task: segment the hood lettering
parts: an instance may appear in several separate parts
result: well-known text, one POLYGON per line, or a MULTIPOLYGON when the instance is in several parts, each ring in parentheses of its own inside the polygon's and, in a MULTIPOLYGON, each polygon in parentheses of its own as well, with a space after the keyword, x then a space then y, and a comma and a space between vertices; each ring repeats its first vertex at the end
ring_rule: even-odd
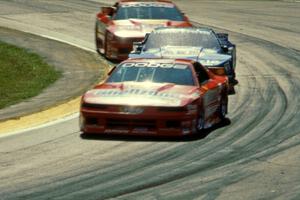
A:
POLYGON ((128 67, 126 68, 133 67, 150 67, 157 68, 155 67, 166 68, 183 69, 185 69, 189 67, 185 64, 173 63, 148 63, 144 62, 146 63, 136 62, 132 63, 128 62, 126 62, 122 64, 122 67, 128 67))
POLYGON ((165 3, 147 2, 142 2, 138 3, 133 3, 123 4, 122 7, 161 7, 170 8, 174 7, 174 5, 165 3))
POLYGON ((112 96, 110 97, 122 96, 126 96, 137 95, 153 97, 170 98, 181 98, 188 97, 188 96, 180 94, 163 92, 158 92, 153 90, 135 89, 129 89, 127 90, 122 91, 116 90, 91 90, 91 93, 96 96, 103 97, 107 97, 112 96))

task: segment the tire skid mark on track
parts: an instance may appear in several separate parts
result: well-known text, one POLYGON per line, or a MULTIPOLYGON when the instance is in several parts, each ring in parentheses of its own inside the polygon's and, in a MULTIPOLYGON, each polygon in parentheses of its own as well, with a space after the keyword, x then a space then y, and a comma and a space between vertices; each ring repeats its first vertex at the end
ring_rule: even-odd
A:
MULTIPOLYGON (((287 101, 284 94, 281 89, 280 91, 279 89, 279 94, 280 92, 283 93, 283 95, 278 95, 282 97, 284 97, 278 102, 285 102, 284 105, 286 105, 287 101)), ((277 120, 278 122, 282 116, 283 116, 286 109, 286 106, 283 106, 283 108, 281 112, 283 114, 279 115, 279 116, 277 120)), ((276 83, 274 80, 271 80, 271 84, 270 82, 268 85, 276 83)), ((269 95, 271 99, 273 96, 277 96, 272 93, 269 95)), ((270 132, 272 129, 268 129, 264 132, 266 133, 270 132)), ((266 140, 268 140, 268 138, 263 139, 266 140)), ((278 87, 277 89, 281 87, 277 86, 278 87)), ((276 92, 276 87, 275 90, 276 92)), ((243 155, 246 156, 248 155, 243 155)), ((248 150, 247 152, 249 152, 248 150)))
MULTIPOLYGON (((55 165, 59 164, 59 163, 57 163, 55 164, 54 162, 51 166, 49 166, 49 169, 51 169, 51 167, 55 167, 55 165)), ((126 146, 124 146, 124 144, 121 145, 120 143, 119 146, 123 148, 126 148, 126 146)), ((40 186, 39 184, 38 185, 33 186, 33 188, 38 188, 40 186)), ((64 178, 62 180, 60 178, 58 178, 59 180, 57 180, 58 182, 66 179, 64 178)), ((49 185, 49 183, 45 183, 45 185, 49 185)), ((91 173, 94 172, 94 170, 91 170, 91 173)), ((29 188, 26 189, 27 192, 29 188)), ((110 149, 107 149, 108 152, 110 149)), ((37 166, 37 169, 38 169, 38 166, 37 166)), ((91 175, 91 176, 94 176, 94 175, 91 175)), ((91 152, 89 152, 91 154, 91 152)), ((70 159, 72 159, 71 157, 70 159)), ((74 138, 74 136, 73 137, 74 138)), ((114 147, 115 148, 115 147, 114 147)), ((105 152, 104 152, 105 153, 105 152)), ((116 152, 115 152, 116 153, 116 152)), ((74 159, 73 159, 74 160, 74 159)), ((66 160, 65 160, 66 161, 66 160)), ((75 160, 76 161, 76 160, 75 160)), ((87 174, 88 174, 88 173, 87 174)), ((59 177, 59 176, 58 177, 59 177)), ((71 177, 72 178, 72 177, 71 177)), ((79 178, 80 178, 80 177, 79 178)), ((55 179, 55 178, 54 178, 55 179)), ((54 180, 53 180, 54 181, 54 180)))
MULTIPOLYGON (((112 178, 108 178, 106 179, 104 176, 104 180, 107 180, 107 179, 109 180, 112 178)), ((180 148, 179 150, 177 146, 176 149, 176 150, 180 151, 180 148)), ((200 170, 196 168, 195 172, 198 171, 200 170)), ((118 180, 119 176, 119 175, 114 175, 117 177, 118 180)), ((195 173, 194 172, 190 174, 194 175, 195 173)), ((120 175, 124 175, 125 174, 124 173, 120 174, 120 175)), ((187 177, 185 175, 186 175, 185 173, 184 176, 182 177, 187 177)), ((208 167, 206 167, 204 168, 208 169, 208 167)), ((100 180, 100 182, 101 184, 102 180, 100 180)), ((82 184, 82 181, 79 182, 82 184)), ((155 157, 157 156, 153 156, 151 157, 155 157)), ((209 156, 210 151, 208 154, 209 156)), ((137 169, 132 170, 134 171, 137 169)), ((201 154, 202 156, 204 155, 202 154, 201 154)), ((226 159, 227 161, 229 160, 227 159, 226 159)), ((127 173, 128 172, 125 173, 126 175, 127 173)), ((89 181, 91 181, 90 178, 89 181)), ((252 79, 251 81, 253 81, 252 79)), ((272 94, 271 96, 273 96, 272 94)), ((182 145, 184 146, 186 145, 182 145)), ((182 147, 184 148, 186 147, 182 147)), ((209 169, 211 169, 210 167, 209 169)), ((177 180, 176 178, 175 180, 177 180)), ((132 163, 132 160, 131 161, 132 163)), ((97 187, 97 184, 96 185, 97 187)))

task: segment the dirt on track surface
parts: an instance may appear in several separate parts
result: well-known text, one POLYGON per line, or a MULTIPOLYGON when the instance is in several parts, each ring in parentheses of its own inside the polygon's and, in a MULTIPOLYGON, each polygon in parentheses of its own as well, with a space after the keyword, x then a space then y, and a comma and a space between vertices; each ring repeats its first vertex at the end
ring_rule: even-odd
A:
MULTIPOLYGON (((299 13, 300 3, 293 2, 247 1, 188 1, 176 1, 194 21, 229 30, 231 40, 238 45, 237 77, 240 83, 236 87, 236 94, 230 96, 228 122, 207 132, 204 136, 195 137, 188 140, 157 140, 145 138, 111 137, 80 138, 76 119, 10 137, 2 138, 0 142, 0 199, 106 199, 110 198, 127 199, 253 199, 300 199, 300 92, 299 13)), ((87 46, 92 45, 93 38, 81 36, 79 32, 93 32, 93 17, 99 4, 89 1, 70 0, 64 1, 13 1, 1 1, 0 8, 17 7, 16 12, 21 9, 20 13, 0 13, 0 23, 13 24, 21 29, 34 25, 34 31, 46 31, 43 22, 48 21, 48 35, 59 36, 54 30, 57 25, 54 20, 50 23, 53 15, 64 24, 60 33, 67 33, 69 29, 73 30, 73 21, 64 17, 76 14, 77 23, 86 25, 78 26, 78 33, 69 32, 68 38, 79 37, 79 42, 87 46), (31 16, 42 16, 31 25, 26 20, 31 16)))

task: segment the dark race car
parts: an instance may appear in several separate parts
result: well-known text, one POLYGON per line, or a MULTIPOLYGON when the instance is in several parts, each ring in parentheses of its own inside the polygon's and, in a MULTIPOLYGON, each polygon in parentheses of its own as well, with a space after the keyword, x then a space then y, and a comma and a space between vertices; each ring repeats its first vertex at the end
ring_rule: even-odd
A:
POLYGON ((187 17, 177 8, 175 4, 170 1, 157 0, 147 1, 121 0, 111 7, 102 7, 102 11, 97 15, 95 30, 95 34, 96 48, 98 52, 105 55, 108 59, 119 60, 123 60, 127 59, 128 55, 132 50, 132 43, 136 41, 140 41, 144 39, 146 33, 151 32, 154 28, 164 26, 187 27, 192 26, 187 17))
POLYGON ((85 133, 108 134, 143 135, 172 136, 179 136, 196 133, 200 130, 210 127, 224 119, 227 112, 228 97, 227 92, 228 88, 227 77, 215 75, 206 68, 197 62, 191 60, 179 59, 128 59, 117 66, 109 73, 110 75, 104 83, 98 85, 93 89, 86 92, 82 97, 80 112, 80 129, 85 133))
POLYGON ((131 58, 151 57, 174 58, 186 58, 198 61, 203 65, 211 69, 215 74, 228 76, 230 85, 235 85, 237 82, 235 78, 236 54, 236 46, 228 40, 228 34, 222 33, 215 33, 212 29, 206 28, 177 28, 168 27, 164 28, 158 28, 154 30, 146 36, 144 41, 135 43, 134 51, 128 56, 131 58))

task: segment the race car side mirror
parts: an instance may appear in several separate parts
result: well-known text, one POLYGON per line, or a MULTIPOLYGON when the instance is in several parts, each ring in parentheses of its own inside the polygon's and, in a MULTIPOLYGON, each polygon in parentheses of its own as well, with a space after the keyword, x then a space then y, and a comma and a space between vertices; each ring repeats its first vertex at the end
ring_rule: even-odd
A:
POLYGON ((107 15, 103 15, 100 19, 102 22, 106 24, 109 23, 110 19, 111 18, 107 15))
POLYGON ((108 75, 109 77, 116 68, 116 66, 115 66, 108 72, 107 76, 108 75))
POLYGON ((144 42, 133 42, 133 49, 132 53, 140 53, 142 51, 143 43, 144 42))
POLYGON ((112 7, 101 7, 101 11, 103 15, 106 15, 111 17, 113 14, 115 9, 112 7))
POLYGON ((185 15, 183 15, 184 21, 189 21, 189 18, 185 15))

